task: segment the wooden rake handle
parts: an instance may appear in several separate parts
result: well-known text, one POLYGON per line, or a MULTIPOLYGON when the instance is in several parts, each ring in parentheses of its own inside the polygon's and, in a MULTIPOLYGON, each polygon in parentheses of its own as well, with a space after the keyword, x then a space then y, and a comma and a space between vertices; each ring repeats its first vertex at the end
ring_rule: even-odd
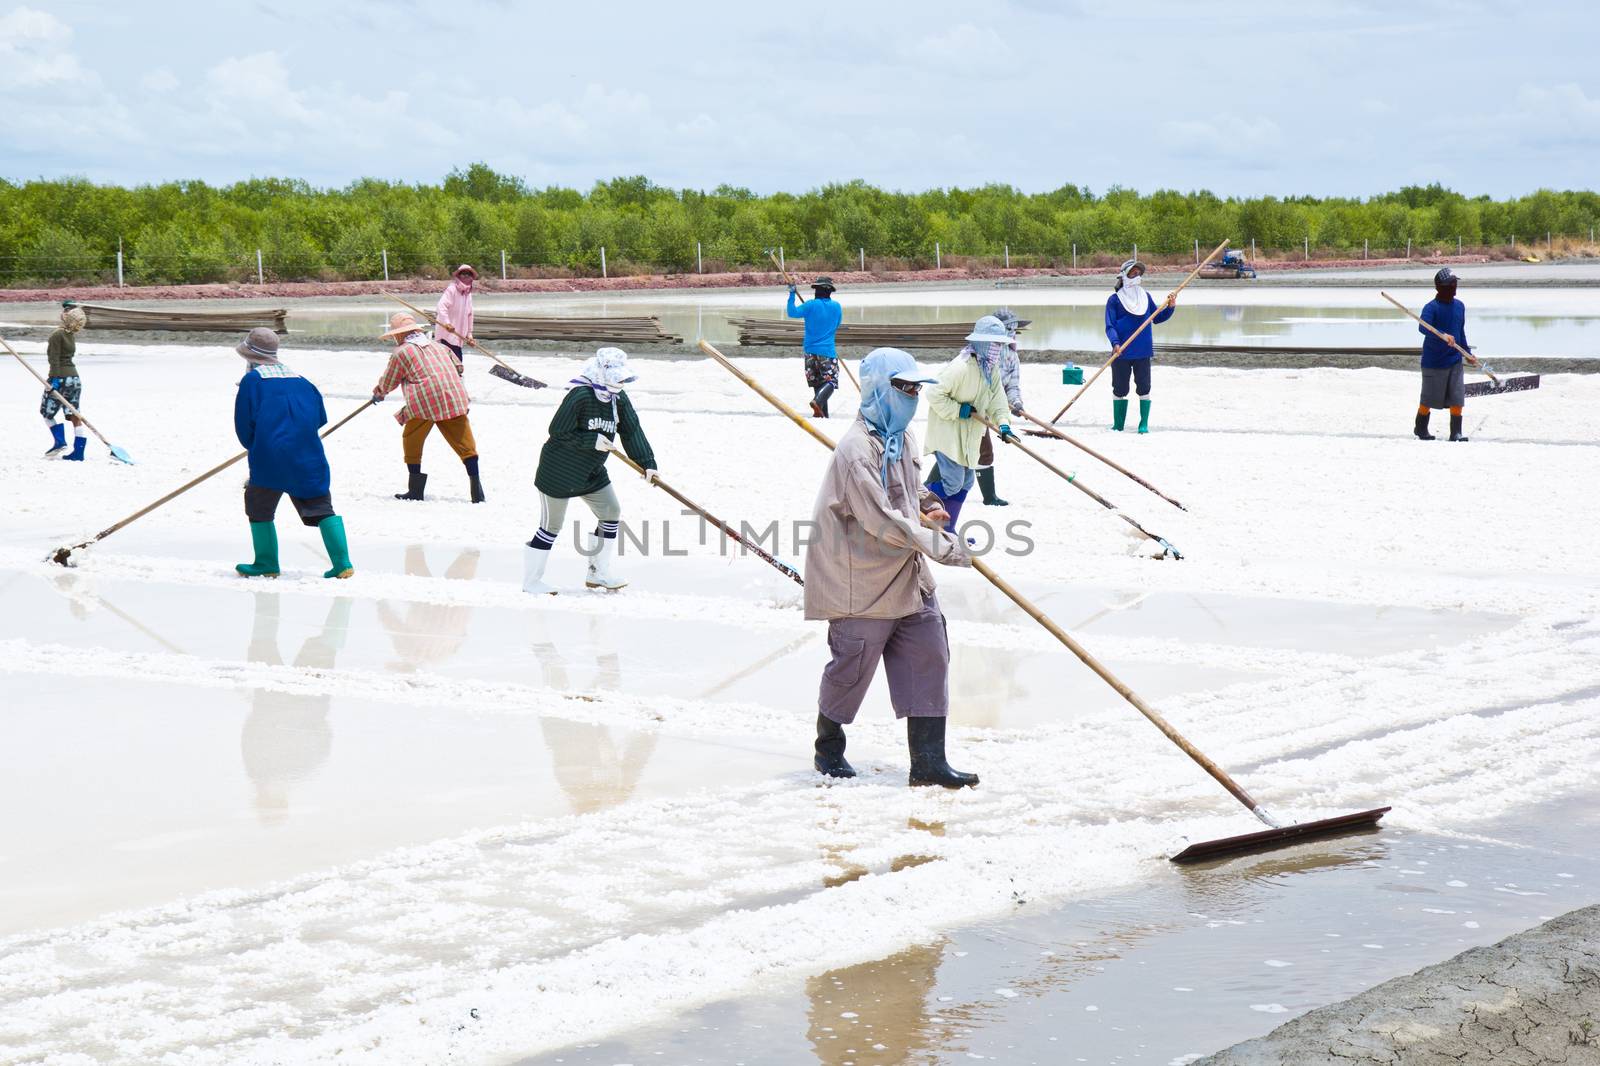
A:
POLYGON ((57 390, 26 361, 4 338, 0 338, 0 343, 45 389, 69 414, 79 419, 109 450, 112 446, 105 436, 86 418, 57 390))

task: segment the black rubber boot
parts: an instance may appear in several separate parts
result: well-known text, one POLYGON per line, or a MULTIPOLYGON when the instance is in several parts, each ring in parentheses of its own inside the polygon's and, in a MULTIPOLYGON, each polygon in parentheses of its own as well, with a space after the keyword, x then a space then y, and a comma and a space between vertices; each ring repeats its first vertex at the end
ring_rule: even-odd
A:
POLYGON ((1449 440, 1453 442, 1467 442, 1469 438, 1462 434, 1463 422, 1464 415, 1450 415, 1450 433, 1449 440))
POLYGON ((1428 431, 1430 415, 1426 413, 1419 412, 1416 417, 1415 424, 1414 433, 1417 438, 1423 440, 1433 440, 1437 438, 1428 431))
POLYGON ((408 490, 404 493, 395 495, 395 499, 420 501, 424 499, 424 490, 428 475, 422 473, 418 470, 408 470, 408 490))
POLYGON ((829 777, 850 778, 856 776, 856 772, 844 758, 846 739, 842 726, 819 712, 817 720, 817 737, 815 743, 814 765, 819 772, 829 777))
POLYGON ((908 784, 915 786, 939 785, 948 788, 958 788, 978 785, 978 775, 953 770, 948 764, 945 753, 946 718, 913 716, 906 719, 911 765, 908 784))
POLYGON ((829 418, 829 401, 836 388, 834 384, 830 382, 822 385, 816 392, 814 403, 819 410, 822 418, 829 418))
POLYGON ((984 467, 977 470, 977 481, 982 494, 982 501, 985 505, 996 506, 1009 506, 1009 501, 998 497, 995 487, 995 475, 992 467, 984 467))

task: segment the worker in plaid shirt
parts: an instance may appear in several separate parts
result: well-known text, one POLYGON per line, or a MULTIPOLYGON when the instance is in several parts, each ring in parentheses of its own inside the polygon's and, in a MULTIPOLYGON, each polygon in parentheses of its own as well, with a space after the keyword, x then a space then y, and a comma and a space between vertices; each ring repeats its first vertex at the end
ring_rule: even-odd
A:
POLYGON ((404 457, 408 470, 408 490, 395 498, 422 501, 427 477, 420 468, 424 445, 429 432, 436 426, 463 462, 469 477, 470 497, 475 504, 485 499, 479 476, 478 454, 468 416, 469 398, 463 383, 461 366, 451 352, 428 338, 423 328, 408 312, 397 312, 391 317, 389 329, 380 336, 397 344, 383 375, 372 392, 375 403, 402 386, 405 403, 395 417, 402 424, 404 457))

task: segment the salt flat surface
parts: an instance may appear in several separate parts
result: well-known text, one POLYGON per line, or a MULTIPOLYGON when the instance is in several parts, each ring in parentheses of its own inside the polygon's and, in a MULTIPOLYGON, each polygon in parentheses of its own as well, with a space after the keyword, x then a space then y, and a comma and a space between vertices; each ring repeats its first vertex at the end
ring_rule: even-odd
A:
MULTIPOLYGON (((82 345, 86 410, 140 465, 45 463, 34 390, 14 381, 0 423, 0 602, 0 800, 0 858, 8 919, 0 946, 0 1062, 512 1062, 885 956, 1015 908, 1091 901, 1165 875, 1172 845, 1253 828, 1239 806, 973 572, 942 574, 954 661, 952 757, 985 781, 960 795, 905 788, 903 739, 877 693, 850 738, 860 780, 820 787, 808 763, 823 627, 800 619, 797 588, 756 559, 724 557, 665 496, 616 471, 627 521, 671 524, 677 555, 624 559, 635 581, 624 593, 529 600, 517 587, 517 546, 533 532, 536 453, 560 390, 522 391, 469 367, 488 503, 470 507, 460 466, 437 439, 429 444, 430 501, 406 504, 393 400, 330 438, 334 499, 349 526, 356 577, 327 583, 315 534, 280 513, 286 574, 266 587, 231 574, 249 545, 235 470, 104 541, 70 573, 40 561, 49 548, 87 536, 233 453, 230 404, 243 364, 224 347, 82 345)), ((969 517, 1026 522, 1032 551, 989 558, 1282 816, 1298 819, 1392 802, 1395 827, 1464 837, 1595 787, 1600 746, 1600 569, 1581 532, 1594 527, 1600 379, 1549 375, 1540 391, 1473 402, 1465 447, 1409 439, 1415 375, 1384 371, 1158 371, 1154 434, 1107 434, 1104 392, 1074 407, 1068 427, 1189 504, 1181 513, 1060 442, 1029 442, 1185 550, 1185 562, 1151 561, 1119 521, 1013 449, 998 464, 1005 512, 971 505, 969 517)), ((780 523, 782 555, 798 562, 788 521, 806 516, 827 454, 711 363, 644 361, 634 395, 668 481, 728 519, 780 523)), ((383 365, 377 353, 290 349, 285 357, 322 387, 334 418, 357 406, 383 365)), ((1046 415, 1066 399, 1054 368, 1025 366, 1025 392, 1046 415)), ((798 403, 799 366, 760 359, 749 370, 798 403)), ((582 561, 565 539, 549 568, 557 585, 578 586, 582 561)), ((560 383, 576 363, 530 358, 522 369, 560 383)))

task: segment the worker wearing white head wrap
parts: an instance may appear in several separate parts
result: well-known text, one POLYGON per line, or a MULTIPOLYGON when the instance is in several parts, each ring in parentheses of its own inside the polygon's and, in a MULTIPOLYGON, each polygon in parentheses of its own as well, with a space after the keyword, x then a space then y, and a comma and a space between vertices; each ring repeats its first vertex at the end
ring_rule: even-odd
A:
POLYGON ((649 482, 656 477, 656 458, 624 386, 636 380, 623 349, 607 346, 598 350, 586 363, 549 424, 549 436, 542 449, 535 480, 541 502, 540 526, 525 548, 524 592, 554 595, 557 590, 542 579, 551 551, 560 535, 569 499, 580 496, 596 516, 598 526, 585 553, 591 555, 585 582, 588 588, 616 591, 627 584, 613 573, 620 525, 621 506, 606 470, 606 461, 617 440, 632 460, 644 468, 649 482))
POLYGON ((1111 363, 1113 382, 1113 429, 1120 431, 1125 427, 1130 379, 1136 384, 1140 402, 1139 434, 1148 432, 1153 348, 1153 330, 1141 327, 1148 318, 1153 326, 1167 321, 1174 312, 1176 293, 1169 294, 1163 305, 1157 305, 1143 286, 1144 264, 1132 259, 1124 262, 1119 272, 1115 292, 1107 299, 1105 315, 1106 334, 1116 354, 1111 363))

